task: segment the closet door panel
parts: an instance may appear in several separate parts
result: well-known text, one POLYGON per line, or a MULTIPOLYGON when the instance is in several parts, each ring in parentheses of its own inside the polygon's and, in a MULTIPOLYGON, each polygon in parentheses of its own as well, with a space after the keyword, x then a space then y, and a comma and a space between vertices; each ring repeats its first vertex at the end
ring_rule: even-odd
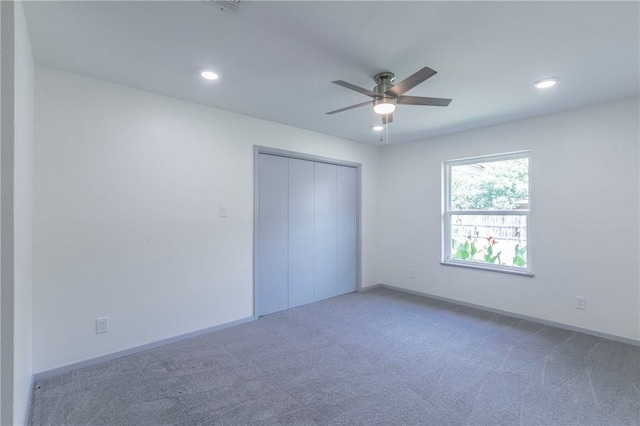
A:
POLYGON ((289 277, 289 308, 313 302, 314 298, 314 280, 313 276, 314 266, 314 214, 315 204, 314 163, 310 161, 294 159, 289 159, 289 277))
POLYGON ((358 206, 357 173, 356 169, 342 166, 337 166, 337 294, 340 295, 356 291, 357 283, 357 246, 358 206))
POLYGON ((259 231, 256 285, 256 312, 260 316, 287 309, 288 305, 288 158, 262 154, 259 157, 259 231))
POLYGON ((314 233, 314 300, 320 300, 335 296, 337 292, 336 281, 336 241, 336 174, 337 166, 323 163, 315 163, 315 210, 314 233))

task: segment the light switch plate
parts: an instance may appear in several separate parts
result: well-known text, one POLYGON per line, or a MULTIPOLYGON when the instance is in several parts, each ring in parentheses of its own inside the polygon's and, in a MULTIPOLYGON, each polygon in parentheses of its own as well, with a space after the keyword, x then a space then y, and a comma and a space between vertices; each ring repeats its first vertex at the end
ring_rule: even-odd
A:
POLYGON ((100 318, 96 318, 96 334, 107 333, 109 330, 109 317, 98 317, 100 318))

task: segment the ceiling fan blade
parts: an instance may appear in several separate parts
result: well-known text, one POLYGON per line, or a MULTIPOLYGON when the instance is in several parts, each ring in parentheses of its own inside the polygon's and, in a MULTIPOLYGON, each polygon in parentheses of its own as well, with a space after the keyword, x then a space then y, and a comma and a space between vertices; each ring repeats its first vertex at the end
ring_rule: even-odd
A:
POLYGON ((380 97, 380 95, 372 91, 352 84, 341 80, 332 81, 332 84, 333 83, 349 89, 353 90, 371 97, 380 97))
POLYGON ((382 120, 382 123, 385 124, 385 125, 390 123, 393 122, 393 113, 388 113, 390 114, 385 114, 381 116, 382 120))
POLYGON ((414 87, 431 77, 437 73, 436 71, 428 67, 425 67, 420 70, 416 72, 404 80, 400 82, 386 92, 386 93, 395 97, 400 96, 414 87))
POLYGON ((325 113, 328 114, 333 114, 345 111, 363 106, 367 105, 371 105, 372 103, 371 101, 367 101, 365 102, 347 107, 332 111, 325 113))
POLYGON ((396 104, 413 105, 438 106, 448 106, 452 99, 440 98, 423 97, 409 96, 399 96, 396 100, 396 104))

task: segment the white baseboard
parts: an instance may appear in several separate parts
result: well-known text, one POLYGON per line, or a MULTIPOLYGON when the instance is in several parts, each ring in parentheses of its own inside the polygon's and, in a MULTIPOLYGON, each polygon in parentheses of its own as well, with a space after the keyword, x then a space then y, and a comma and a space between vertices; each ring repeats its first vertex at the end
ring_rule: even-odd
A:
POLYGON ((33 374, 33 382, 49 378, 82 368, 113 360, 137 353, 198 336, 230 327, 253 321, 255 317, 251 316, 246 318, 203 329, 139 346, 85 360, 33 374))
POLYGON ((450 303, 508 316, 558 328, 590 335, 618 342, 636 346, 640 346, 640 340, 637 340, 610 334, 552 321, 497 309, 471 303, 456 300, 430 294, 423 292, 407 289, 387 284, 380 283, 375 285, 362 288, 361 291, 366 291, 378 288, 386 288, 450 303))

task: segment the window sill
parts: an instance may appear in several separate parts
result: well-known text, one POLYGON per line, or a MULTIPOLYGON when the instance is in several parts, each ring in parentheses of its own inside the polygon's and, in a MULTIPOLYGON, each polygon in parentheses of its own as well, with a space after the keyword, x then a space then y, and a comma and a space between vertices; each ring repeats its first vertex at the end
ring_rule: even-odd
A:
POLYGON ((520 271, 515 269, 496 266, 492 266, 487 264, 478 264, 469 262, 457 261, 441 261, 440 264, 446 266, 450 266, 466 268, 486 271, 503 273, 522 276, 532 277, 536 276, 532 272, 524 270, 520 271))

